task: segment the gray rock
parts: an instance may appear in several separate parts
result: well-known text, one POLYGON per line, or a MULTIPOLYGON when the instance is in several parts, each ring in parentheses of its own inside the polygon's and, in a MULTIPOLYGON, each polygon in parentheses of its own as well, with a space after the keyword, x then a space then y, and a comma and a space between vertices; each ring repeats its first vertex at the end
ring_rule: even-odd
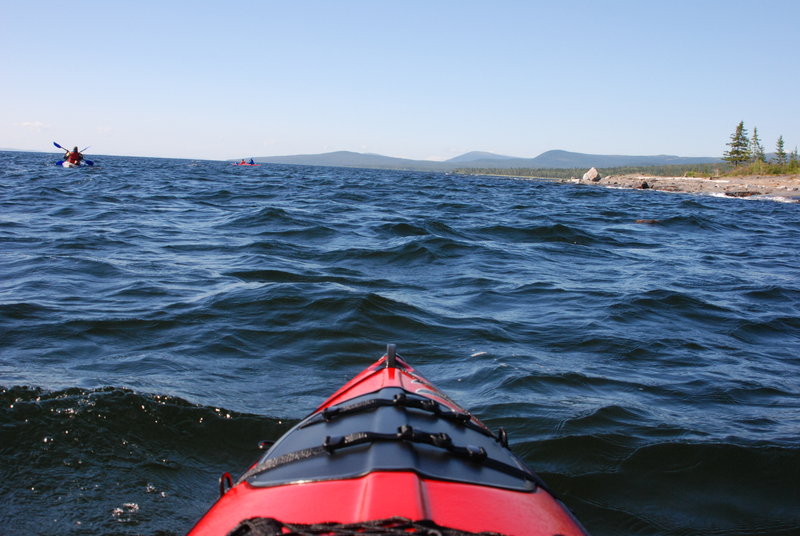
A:
POLYGON ((596 168, 592 167, 591 169, 586 172, 583 176, 583 180, 587 180, 594 181, 594 182, 598 181, 602 178, 596 168))

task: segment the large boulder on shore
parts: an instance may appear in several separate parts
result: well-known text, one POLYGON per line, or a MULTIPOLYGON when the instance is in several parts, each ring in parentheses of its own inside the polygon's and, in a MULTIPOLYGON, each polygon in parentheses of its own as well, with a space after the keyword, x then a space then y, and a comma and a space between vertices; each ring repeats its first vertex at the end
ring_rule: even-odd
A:
POLYGON ((583 176, 583 180, 598 181, 601 179, 600 175, 596 168, 593 167, 587 171, 583 176))

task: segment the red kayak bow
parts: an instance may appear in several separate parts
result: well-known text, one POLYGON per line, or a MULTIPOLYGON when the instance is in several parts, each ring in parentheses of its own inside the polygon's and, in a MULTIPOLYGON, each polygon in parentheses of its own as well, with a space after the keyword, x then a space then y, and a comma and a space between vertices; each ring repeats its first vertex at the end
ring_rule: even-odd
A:
POLYGON ((221 497, 195 526, 189 535, 370 534, 498 534, 510 536, 586 536, 585 530, 562 503, 544 485, 540 478, 509 450, 506 432, 494 433, 409 366, 389 344, 386 354, 336 391, 323 404, 281 438, 227 490, 228 475, 221 483, 221 497))

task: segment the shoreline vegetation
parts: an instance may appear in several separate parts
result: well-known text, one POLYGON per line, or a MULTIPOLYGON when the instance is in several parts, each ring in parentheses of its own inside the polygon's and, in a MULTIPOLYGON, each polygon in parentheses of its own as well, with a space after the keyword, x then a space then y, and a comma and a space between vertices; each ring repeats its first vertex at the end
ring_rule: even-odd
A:
POLYGON ((730 149, 725 152, 721 162, 702 164, 624 167, 608 168, 600 170, 593 167, 587 171, 580 169, 508 169, 498 168, 488 169, 466 168, 455 170, 456 173, 489 175, 544 179, 581 184, 592 184, 609 187, 714 195, 730 197, 744 197, 767 198, 791 202, 800 202, 800 158, 796 147, 790 155, 785 152, 783 136, 778 137, 775 153, 766 155, 756 127, 751 138, 743 122, 739 122, 727 145, 730 149))

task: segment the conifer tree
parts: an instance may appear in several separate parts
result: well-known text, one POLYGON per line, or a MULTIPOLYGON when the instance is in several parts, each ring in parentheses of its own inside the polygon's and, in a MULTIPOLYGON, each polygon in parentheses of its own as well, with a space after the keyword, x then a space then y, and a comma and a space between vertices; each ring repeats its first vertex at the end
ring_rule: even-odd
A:
POLYGON ((782 135, 777 140, 775 156, 775 163, 781 165, 785 165, 787 162, 787 157, 786 153, 784 149, 784 143, 782 135))
POLYGON ((750 143, 751 157, 754 162, 766 162, 766 158, 763 145, 762 145, 757 132, 757 127, 754 127, 753 134, 750 143))
POLYGON ((750 142, 748 138, 746 129, 744 127, 743 121, 740 121, 730 139, 731 141, 726 144, 730 149, 724 153, 723 159, 729 162, 734 166, 745 163, 751 159, 750 152, 750 142))

